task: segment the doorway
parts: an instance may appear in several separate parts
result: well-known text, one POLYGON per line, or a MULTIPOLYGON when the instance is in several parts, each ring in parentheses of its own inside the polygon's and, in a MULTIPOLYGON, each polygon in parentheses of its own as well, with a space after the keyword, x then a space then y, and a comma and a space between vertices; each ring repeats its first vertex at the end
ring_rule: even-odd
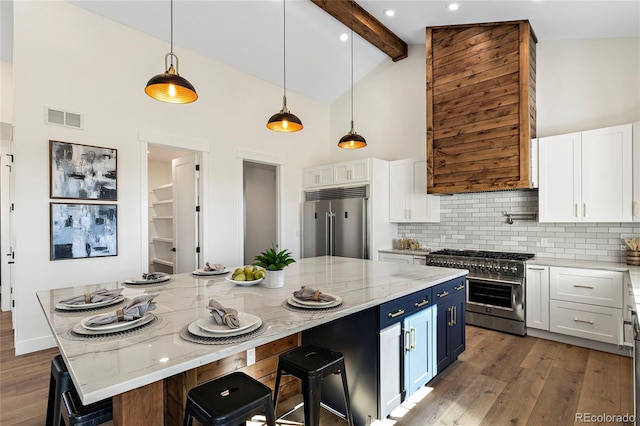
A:
POLYGON ((244 265, 254 263, 254 258, 265 250, 273 246, 278 249, 278 191, 277 166, 244 160, 243 165, 244 233, 244 265))
POLYGON ((194 271, 200 264, 200 195, 199 154, 189 151, 148 145, 148 158, 149 230, 148 271, 174 274, 194 271))

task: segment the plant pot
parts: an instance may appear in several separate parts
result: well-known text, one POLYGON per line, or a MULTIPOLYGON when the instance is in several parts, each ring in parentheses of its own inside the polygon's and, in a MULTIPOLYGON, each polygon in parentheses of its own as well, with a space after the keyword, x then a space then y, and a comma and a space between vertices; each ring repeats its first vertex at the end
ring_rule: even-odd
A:
POLYGON ((266 288, 280 288, 284 286, 284 270, 275 270, 277 271, 266 270, 265 273, 264 283, 266 288))

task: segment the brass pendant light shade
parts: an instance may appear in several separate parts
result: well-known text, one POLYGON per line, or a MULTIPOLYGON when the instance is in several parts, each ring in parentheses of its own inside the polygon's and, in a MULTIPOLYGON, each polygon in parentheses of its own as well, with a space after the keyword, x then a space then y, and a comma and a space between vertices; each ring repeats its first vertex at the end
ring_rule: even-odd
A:
POLYGON ((286 105, 286 96, 283 96, 283 108, 277 113, 272 116, 268 121, 267 126, 270 130, 282 132, 294 132, 302 130, 303 126, 300 119, 289 111, 286 105))
POLYGON ((286 0, 283 0, 283 69, 283 105, 281 110, 277 113, 271 116, 266 126, 270 130, 281 132, 296 132, 302 130, 303 126, 301 120, 295 115, 291 113, 286 104, 286 0))
POLYGON ((358 134, 354 129, 353 110, 354 110, 353 103, 354 105, 353 96, 353 80, 354 82, 353 62, 353 0, 351 2, 351 74, 351 89, 350 93, 351 99, 351 128, 349 132, 339 140, 338 147, 345 149, 357 149, 366 147, 367 143, 364 137, 358 134))
POLYGON ((145 88, 145 93, 152 98, 164 102, 182 104, 191 103, 198 99, 198 96, 193 85, 184 78, 179 75, 179 63, 178 58, 173 52, 173 0, 171 0, 171 51, 165 55, 165 72, 152 77, 148 82, 145 88), (175 58, 175 69, 173 64, 175 58))
MULTIPOLYGON (((179 75, 172 63, 164 73, 156 75, 149 80, 145 88, 145 93, 155 99, 163 102, 184 104, 193 102, 199 98, 195 90, 191 83, 179 75)), ((177 67, 178 63, 178 57, 172 53, 165 54, 165 67, 167 67, 167 59, 171 57, 175 58, 177 67)))
POLYGON ((353 119, 351 122, 351 128, 349 132, 339 140, 338 147, 346 149, 358 149, 367 146, 367 143, 364 137, 360 135, 355 132, 353 124, 353 119))

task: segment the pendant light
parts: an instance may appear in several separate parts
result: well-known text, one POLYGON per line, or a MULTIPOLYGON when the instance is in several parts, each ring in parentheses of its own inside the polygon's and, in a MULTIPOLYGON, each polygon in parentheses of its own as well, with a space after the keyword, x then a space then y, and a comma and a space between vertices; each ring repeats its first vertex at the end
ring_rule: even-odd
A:
POLYGON ((188 81, 179 75, 179 64, 178 58, 173 52, 173 0, 171 0, 171 51, 165 55, 165 67, 166 71, 151 78, 148 82, 145 88, 145 93, 155 99, 163 102, 184 104, 193 102, 199 98, 192 84, 188 81), (175 69, 173 62, 175 58, 175 69))
POLYGON ((277 113, 270 117, 266 126, 271 130, 281 132, 295 132, 301 130, 303 126, 300 119, 295 115, 291 113, 286 104, 286 0, 283 0, 283 64, 284 62, 283 71, 283 86, 284 90, 283 99, 283 105, 281 110, 277 113))
POLYGON ((357 149, 366 147, 367 143, 364 137, 360 135, 354 130, 353 109, 353 80, 354 82, 353 74, 353 25, 353 0, 351 2, 351 126, 350 130, 346 135, 342 137, 338 143, 338 147, 346 149, 357 149))

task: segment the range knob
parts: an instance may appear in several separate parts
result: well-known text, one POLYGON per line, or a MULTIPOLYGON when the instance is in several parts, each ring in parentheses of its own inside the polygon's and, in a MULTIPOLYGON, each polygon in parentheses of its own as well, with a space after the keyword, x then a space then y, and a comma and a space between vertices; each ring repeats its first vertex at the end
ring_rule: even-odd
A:
POLYGON ((503 265, 502 267, 502 271, 505 273, 507 273, 509 270, 509 266, 507 265, 503 265))
POLYGON ((516 266, 512 266, 510 267, 510 271, 512 274, 516 274, 518 271, 516 266))

